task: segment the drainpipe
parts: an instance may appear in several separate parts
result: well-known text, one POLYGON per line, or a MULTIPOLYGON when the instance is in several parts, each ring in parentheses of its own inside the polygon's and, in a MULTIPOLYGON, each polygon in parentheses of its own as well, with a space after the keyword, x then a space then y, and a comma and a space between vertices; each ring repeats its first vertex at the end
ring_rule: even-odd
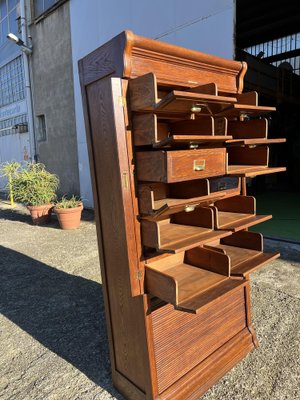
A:
MULTIPOLYGON (((37 150, 35 134, 34 125, 33 109, 32 98, 31 81, 30 77, 29 60, 30 54, 23 51, 22 52, 24 66, 24 70, 25 86, 27 107, 28 119, 29 136, 30 150, 30 157, 31 161, 37 161, 37 150)), ((25 2, 27 0, 20 0, 20 9, 21 31, 21 38, 26 46, 28 46, 27 25, 26 19, 25 2)))

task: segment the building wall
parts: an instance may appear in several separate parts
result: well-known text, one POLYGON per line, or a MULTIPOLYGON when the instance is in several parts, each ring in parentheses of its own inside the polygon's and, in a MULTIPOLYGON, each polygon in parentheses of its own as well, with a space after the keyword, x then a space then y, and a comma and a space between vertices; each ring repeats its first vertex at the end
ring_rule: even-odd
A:
POLYGON ((71 0, 70 5, 72 51, 73 60, 74 88, 76 117, 80 184, 81 195, 87 207, 93 205, 87 150, 77 63, 79 59, 83 57, 125 29, 131 30, 135 33, 155 39, 227 58, 233 58, 234 48, 233 38, 234 32, 234 0, 191 0, 187 2, 180 0, 121 0, 107 1, 91 0, 87 1, 77 0, 71 0))
POLYGON ((57 174, 60 179, 60 194, 79 194, 79 182, 77 148, 75 112, 73 85, 72 54, 71 47, 69 2, 66 2, 51 13, 30 26, 30 33, 32 37, 33 51, 31 58, 31 71, 33 87, 33 101, 35 121, 35 130, 37 145, 38 160, 46 165, 47 169, 57 174), (45 115, 46 131, 46 140, 40 141, 40 125, 37 116, 45 115))

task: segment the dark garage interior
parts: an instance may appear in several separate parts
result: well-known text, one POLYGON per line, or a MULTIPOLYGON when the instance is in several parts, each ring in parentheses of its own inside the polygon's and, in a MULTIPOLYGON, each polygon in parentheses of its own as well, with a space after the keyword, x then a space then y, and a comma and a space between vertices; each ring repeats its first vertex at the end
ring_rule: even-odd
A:
POLYGON ((273 213, 273 219, 262 224, 258 227, 266 237, 278 238, 300 243, 300 121, 299 117, 300 111, 300 2, 288 0, 283 3, 269 0, 264 1, 236 0, 236 60, 247 61, 248 69, 245 79, 244 91, 259 91, 259 104, 277 107, 277 111, 267 116, 268 120, 270 138, 287 138, 286 143, 270 145, 270 166, 288 166, 285 173, 266 175, 247 180, 247 193, 255 195, 257 199, 257 213, 273 213))

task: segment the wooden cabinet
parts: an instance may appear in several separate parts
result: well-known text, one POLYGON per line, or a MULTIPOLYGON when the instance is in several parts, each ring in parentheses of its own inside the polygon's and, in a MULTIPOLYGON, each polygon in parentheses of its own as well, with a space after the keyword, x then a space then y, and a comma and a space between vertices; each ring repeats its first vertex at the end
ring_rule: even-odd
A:
POLYGON ((246 64, 224 59, 140 37, 130 32, 124 32, 80 61, 79 65, 92 179, 113 382, 125 398, 136 400, 179 400, 196 399, 258 344, 251 320, 249 281, 252 273, 280 254, 263 252, 263 235, 246 229, 272 217, 257 215, 255 199, 246 193, 246 177, 284 171, 284 167, 269 167, 269 145, 283 143, 285 139, 268 139, 267 114, 275 109, 259 105, 257 92, 242 93, 246 64))

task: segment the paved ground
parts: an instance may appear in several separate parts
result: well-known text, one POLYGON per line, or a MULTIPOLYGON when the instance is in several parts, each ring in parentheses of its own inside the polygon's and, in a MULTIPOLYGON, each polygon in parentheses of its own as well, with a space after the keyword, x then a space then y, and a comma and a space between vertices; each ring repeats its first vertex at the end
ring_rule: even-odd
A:
MULTIPOLYGON (((0 203, 0 400, 80 400, 123 399, 112 386, 109 368, 109 363, 95 230, 91 214, 87 213, 80 229, 76 231, 61 231, 55 221, 48 227, 33 227, 25 209, 18 207, 15 211, 9 210, 5 203, 0 203)), ((266 248, 280 248, 282 258, 257 272, 253 277, 252 289, 253 317, 261 347, 250 355, 229 373, 202 398, 206 400, 284 400, 300 400, 300 320, 300 246, 268 241, 266 248)))

